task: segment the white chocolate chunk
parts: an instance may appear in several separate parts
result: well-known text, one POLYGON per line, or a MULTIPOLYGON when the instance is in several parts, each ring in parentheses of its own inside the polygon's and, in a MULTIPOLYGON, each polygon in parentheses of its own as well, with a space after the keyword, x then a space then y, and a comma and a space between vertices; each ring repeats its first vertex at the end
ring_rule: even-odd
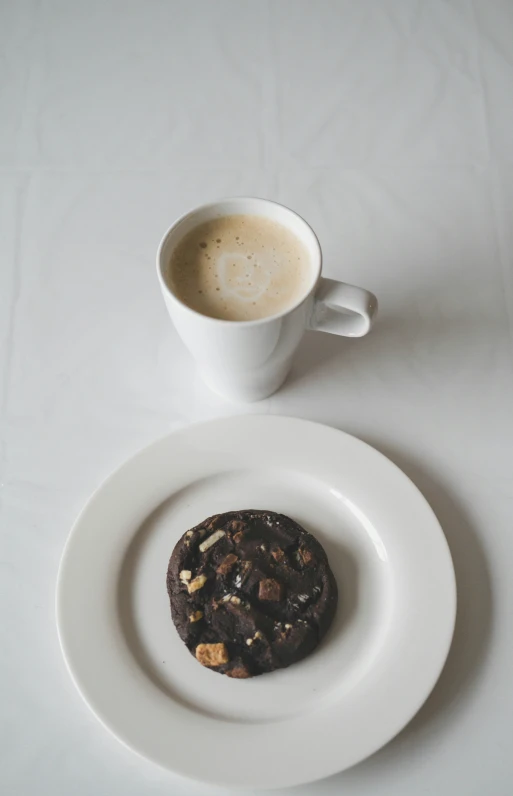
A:
POLYGON ((226 533, 222 530, 218 530, 215 532, 203 542, 199 546, 200 552, 204 552, 222 538, 226 533))
POLYGON ((233 604, 237 605, 241 604, 241 601, 239 597, 230 593, 228 593, 222 597, 220 601, 221 603, 225 603, 229 602, 233 604))
POLYGON ((229 660, 229 655, 225 643, 200 643, 196 649, 196 658, 203 666, 215 667, 228 662, 229 660))
POLYGON ((189 593, 192 593, 202 588, 204 585, 207 579, 205 575, 200 575, 195 578, 189 583, 187 585, 189 593))
POLYGON ((253 644, 253 640, 252 638, 248 638, 247 640, 246 638, 246 643, 249 647, 250 646, 253 644))
POLYGON ((179 573, 179 577, 181 581, 186 581, 190 580, 192 576, 192 572, 189 570, 183 570, 179 573))
POLYGON ((203 618, 203 612, 199 610, 188 616, 191 623, 197 622, 203 618))

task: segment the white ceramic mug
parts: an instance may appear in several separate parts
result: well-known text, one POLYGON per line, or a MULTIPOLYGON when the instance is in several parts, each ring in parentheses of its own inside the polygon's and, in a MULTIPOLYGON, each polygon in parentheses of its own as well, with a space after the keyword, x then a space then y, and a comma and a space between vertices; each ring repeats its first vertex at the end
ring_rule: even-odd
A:
POLYGON ((290 369, 293 357, 306 328, 349 337, 361 337, 370 331, 377 306, 376 296, 364 289, 321 277, 322 255, 319 241, 310 226, 297 214, 284 206, 268 200, 243 197, 226 199, 196 208, 178 219, 165 234, 157 251, 157 274, 166 305, 177 331, 196 361, 203 379, 213 391, 232 401, 257 401, 270 395, 282 385, 290 369), (309 253, 311 273, 310 284, 299 302, 277 315, 249 321, 228 321, 205 316, 190 308, 177 298, 165 277, 172 253, 180 240, 195 226, 218 217, 235 214, 245 214, 268 218, 288 228, 304 245, 309 253))

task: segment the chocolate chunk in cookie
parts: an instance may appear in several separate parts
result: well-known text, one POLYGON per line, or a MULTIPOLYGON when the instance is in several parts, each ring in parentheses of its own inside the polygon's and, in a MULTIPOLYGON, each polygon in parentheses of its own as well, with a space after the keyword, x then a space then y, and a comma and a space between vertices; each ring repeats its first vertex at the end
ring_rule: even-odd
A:
POLYGON ((216 570, 217 574, 223 575, 227 575, 233 568, 233 567, 238 560, 237 556, 231 553, 230 552, 223 560, 216 570))
POLYGON ((271 578, 264 578, 259 583, 259 587, 258 596, 260 600, 277 602, 281 600, 283 595, 283 589, 281 584, 277 581, 271 578))

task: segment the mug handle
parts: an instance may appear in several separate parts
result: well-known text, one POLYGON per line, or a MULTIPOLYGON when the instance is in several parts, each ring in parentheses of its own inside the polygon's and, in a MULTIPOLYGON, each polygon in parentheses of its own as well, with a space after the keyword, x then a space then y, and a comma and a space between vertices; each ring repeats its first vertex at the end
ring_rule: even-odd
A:
POLYGON ((371 329, 378 305, 376 296, 365 289, 322 277, 315 292, 313 310, 308 325, 309 329, 316 330, 349 337, 361 337, 367 334, 371 329))

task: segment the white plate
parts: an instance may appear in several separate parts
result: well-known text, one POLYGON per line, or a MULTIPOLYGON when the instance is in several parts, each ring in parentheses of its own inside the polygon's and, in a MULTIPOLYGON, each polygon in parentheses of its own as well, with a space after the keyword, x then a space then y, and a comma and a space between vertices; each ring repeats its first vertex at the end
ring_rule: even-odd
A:
POLYGON ((357 439, 327 427, 291 418, 241 415, 187 428, 156 442, 123 465, 95 493, 74 526, 63 555, 57 587, 57 620, 62 650, 75 684, 99 720, 132 750, 181 775, 230 787, 284 787, 318 779, 354 765, 388 742, 412 718, 433 688, 445 661, 453 633, 456 603, 454 572, 446 540, 431 509, 411 481, 385 457, 357 439), (324 545, 339 586, 340 600, 334 623, 323 643, 310 657, 288 669, 248 680, 231 680, 199 666, 181 642, 171 622, 165 579, 169 555, 182 532, 213 513, 247 508, 268 509, 288 514, 315 534, 324 545))

